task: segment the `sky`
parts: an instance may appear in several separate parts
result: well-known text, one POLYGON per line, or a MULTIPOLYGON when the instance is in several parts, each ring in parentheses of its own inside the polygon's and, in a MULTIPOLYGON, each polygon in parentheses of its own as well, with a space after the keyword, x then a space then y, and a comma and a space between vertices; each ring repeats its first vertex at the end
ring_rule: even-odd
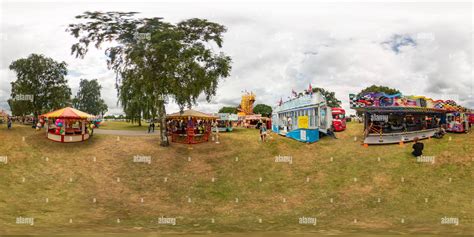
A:
MULTIPOLYGON (((193 108, 205 112, 216 112, 223 106, 238 106, 243 91, 254 91, 257 97, 256 102, 275 106, 280 98, 287 99, 293 90, 300 92, 310 87, 321 87, 334 92, 348 113, 354 113, 349 107, 348 93, 355 93, 373 84, 397 88, 405 95, 422 95, 436 99, 453 99, 463 106, 474 108, 473 51, 473 24, 472 3, 346 3, 329 3, 254 1, 205 1, 109 2, 84 1, 50 2, 2 1, 0 7, 0 109, 9 110, 7 101, 10 96, 11 82, 16 79, 15 73, 7 69, 11 62, 34 53, 38 53, 67 63, 69 72, 66 78, 73 94, 77 93, 80 79, 98 79, 103 88, 101 93, 109 108, 108 114, 121 114, 122 110, 117 101, 114 73, 107 68, 103 49, 92 49, 84 59, 77 59, 69 53, 75 39, 65 31, 68 24, 79 22, 74 17, 86 11, 139 11, 138 17, 163 17, 165 21, 174 23, 191 18, 203 18, 225 25, 227 30, 224 36, 224 47, 220 50, 232 58, 231 76, 220 81, 216 95, 208 103, 203 95, 193 108)), ((172 101, 167 106, 167 112, 171 113, 180 110, 172 101)))

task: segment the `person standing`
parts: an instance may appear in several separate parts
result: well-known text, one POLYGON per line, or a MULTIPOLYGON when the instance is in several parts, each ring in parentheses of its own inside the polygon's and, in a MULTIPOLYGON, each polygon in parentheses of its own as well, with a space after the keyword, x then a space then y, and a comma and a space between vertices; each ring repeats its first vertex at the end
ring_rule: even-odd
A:
POLYGON ((7 120, 7 126, 9 130, 12 126, 12 120, 9 116, 7 120))
POLYGON ((334 131, 335 131, 334 127, 332 124, 331 126, 327 131, 327 135, 328 135, 334 138, 334 139, 338 139, 337 138, 334 131))
POLYGON ((266 142, 267 128, 265 124, 264 124, 260 126, 260 137, 262 142, 266 142))
POLYGON ((213 129, 211 129, 215 131, 215 143, 217 144, 221 143, 219 141, 219 136, 218 123, 219 122, 215 121, 212 123, 213 129))

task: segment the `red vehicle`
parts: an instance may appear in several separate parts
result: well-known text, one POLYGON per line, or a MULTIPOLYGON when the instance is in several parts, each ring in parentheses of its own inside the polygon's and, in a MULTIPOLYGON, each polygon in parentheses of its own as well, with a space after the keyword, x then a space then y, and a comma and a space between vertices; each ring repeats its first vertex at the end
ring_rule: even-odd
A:
POLYGON ((333 120, 332 122, 334 129, 336 132, 343 131, 346 129, 346 125, 345 110, 341 108, 332 108, 332 112, 333 120))

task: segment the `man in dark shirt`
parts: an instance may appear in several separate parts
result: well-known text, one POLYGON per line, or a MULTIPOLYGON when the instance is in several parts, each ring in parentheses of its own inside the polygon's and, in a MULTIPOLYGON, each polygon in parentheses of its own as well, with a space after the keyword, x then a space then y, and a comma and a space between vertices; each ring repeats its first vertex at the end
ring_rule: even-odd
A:
POLYGON ((423 155, 422 154, 422 152, 424 148, 424 144, 420 142, 419 141, 418 143, 419 139, 420 138, 416 137, 415 136, 414 141, 415 142, 412 147, 413 149, 413 150, 412 154, 416 157, 423 155))

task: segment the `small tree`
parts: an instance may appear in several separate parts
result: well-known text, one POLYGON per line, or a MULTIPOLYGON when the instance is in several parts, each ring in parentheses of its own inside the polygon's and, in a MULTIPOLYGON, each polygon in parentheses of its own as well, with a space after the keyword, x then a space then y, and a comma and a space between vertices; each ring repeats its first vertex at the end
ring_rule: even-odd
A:
POLYGON ((101 88, 102 88, 96 79, 89 80, 85 79, 81 79, 80 83, 79 90, 76 95, 76 96, 73 100, 73 106, 78 109, 91 114, 96 115, 103 115, 107 112, 108 108, 104 101, 101 97, 101 88))

